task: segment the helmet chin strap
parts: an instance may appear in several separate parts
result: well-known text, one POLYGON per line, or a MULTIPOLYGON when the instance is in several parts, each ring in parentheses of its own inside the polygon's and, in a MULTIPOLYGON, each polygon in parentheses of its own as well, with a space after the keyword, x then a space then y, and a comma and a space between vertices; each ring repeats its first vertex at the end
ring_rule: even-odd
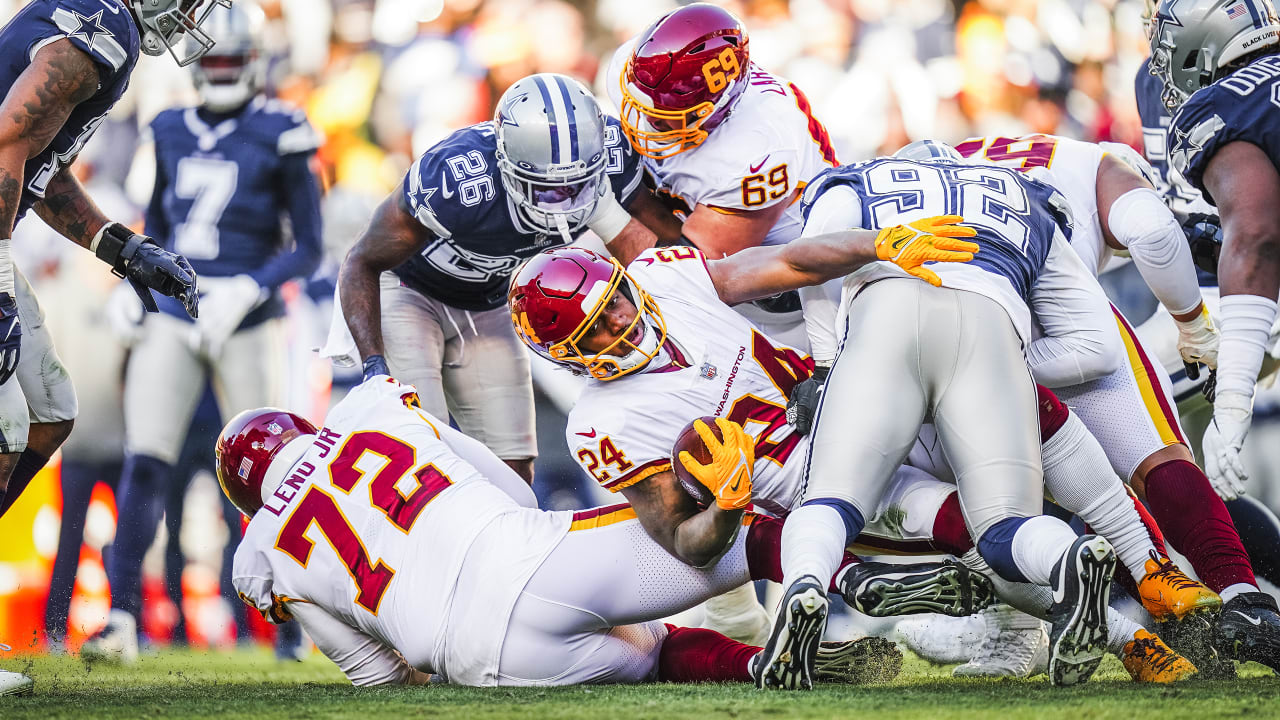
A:
POLYGON ((571 244, 573 241, 567 222, 564 215, 558 213, 553 215, 557 230, 566 245, 571 244))

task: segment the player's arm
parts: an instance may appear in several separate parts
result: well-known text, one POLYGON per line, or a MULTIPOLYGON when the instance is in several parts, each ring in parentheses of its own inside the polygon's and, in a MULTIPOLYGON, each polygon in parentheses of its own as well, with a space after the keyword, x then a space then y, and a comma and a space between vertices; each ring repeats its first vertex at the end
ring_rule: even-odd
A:
POLYGON ((428 240, 429 232, 403 207, 400 190, 391 193, 375 211, 369 225, 346 256, 339 273, 339 294, 344 315, 362 359, 367 360, 374 356, 382 356, 384 352, 381 323, 379 279, 382 272, 393 269, 419 252, 428 240))
POLYGON ((251 275, 261 288, 274 288, 291 279, 310 276, 318 268, 322 254, 322 228, 320 204, 321 194, 319 181, 311 165, 312 154, 307 151, 285 155, 281 158, 280 173, 282 195, 280 202, 290 220, 295 247, 277 254, 251 275))
POLYGON ((1144 177, 1114 154, 1103 155, 1098 169, 1096 186, 1098 214, 1105 241, 1115 249, 1127 249, 1147 285, 1175 319, 1179 333, 1178 348, 1191 378, 1199 377, 1198 362, 1213 368, 1217 366, 1218 334, 1203 303, 1190 246, 1181 225, 1153 187, 1144 177))
POLYGON ((681 244, 683 222, 665 205, 656 196, 647 186, 642 186, 636 194, 629 209, 632 216, 651 231, 656 237, 656 245, 665 246, 681 244))
POLYGON ((708 271, 721 299, 730 305, 803 287, 817 285, 850 274, 868 263, 883 260, 891 261, 910 273, 936 285, 941 284, 938 276, 922 266, 925 262, 968 261, 979 248, 976 244, 960 239, 975 236, 974 229, 954 224, 962 221, 959 216, 940 216, 880 230, 844 230, 801 238, 781 246, 747 248, 725 258, 707 261, 708 271))
POLYGON ((666 229, 670 232, 669 226, 674 223, 676 239, 679 239, 679 222, 671 213, 661 206, 649 190, 642 186, 634 194, 625 210, 614 200, 609 206, 617 205, 617 211, 597 212, 590 222, 591 229, 604 240, 611 255, 625 267, 643 251, 663 243, 662 238, 653 228, 666 229))
POLYGON ((768 233, 795 199, 797 191, 793 191, 788 196, 767 207, 756 210, 730 210, 713 207, 705 204, 698 204, 682 226, 681 233, 709 258, 723 258, 747 248, 760 246, 768 233))
MULTIPOLYGON (((64 38, 50 43, 37 52, 31 63, 18 77, 0 105, 0 236, 7 238, 13 229, 25 182, 24 169, 26 162, 46 148, 77 105, 91 97, 96 92, 99 80, 98 68, 91 57, 64 38)), ((92 235, 70 238, 87 247, 92 235)))
POLYGON ((414 668, 396 651, 379 641, 344 623, 316 605, 303 602, 289 602, 288 607, 290 612, 325 656, 331 659, 355 686, 400 685, 424 685, 430 683, 430 675, 414 668))
POLYGON ((715 562, 729 547, 741 524, 743 509, 725 510, 714 504, 701 511, 691 496, 683 488, 671 469, 651 476, 620 491, 632 506, 648 535, 675 557, 694 567, 705 567, 715 562))
POLYGON ((46 188, 45 197, 34 204, 33 208, 42 220, 61 235, 84 247, 88 248, 98 231, 111 221, 99 209, 69 167, 64 165, 50 180, 46 188))
POLYGON ((1079 257, 1063 238, 1057 236, 1052 243, 1044 266, 1029 294, 1029 305, 1036 320, 1045 334, 1031 343, 1027 351, 1028 364, 1036 381, 1050 388, 1075 385, 1107 375, 1119 368, 1125 353, 1117 322, 1105 293, 1079 257))

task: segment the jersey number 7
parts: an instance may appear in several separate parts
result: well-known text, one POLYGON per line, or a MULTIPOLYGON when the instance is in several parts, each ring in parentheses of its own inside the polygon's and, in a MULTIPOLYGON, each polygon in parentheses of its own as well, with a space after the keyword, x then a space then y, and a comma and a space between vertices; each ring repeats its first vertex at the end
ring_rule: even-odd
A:
MULTIPOLYGON (((365 431, 352 434, 329 466, 330 482, 337 490, 349 495, 366 473, 357 467, 367 452, 384 459, 383 464, 373 475, 368 488, 370 505, 382 512, 393 526, 408 534, 417 518, 431 501, 453 483, 434 464, 427 464, 411 472, 418 485, 406 495, 398 487, 416 465, 416 452, 412 446, 397 438, 378 432, 365 431)), ((305 534, 313 524, 339 557, 357 586, 356 603, 375 615, 395 571, 380 560, 372 561, 365 547, 332 495, 312 485, 284 523, 275 546, 306 568, 314 543, 305 534)))

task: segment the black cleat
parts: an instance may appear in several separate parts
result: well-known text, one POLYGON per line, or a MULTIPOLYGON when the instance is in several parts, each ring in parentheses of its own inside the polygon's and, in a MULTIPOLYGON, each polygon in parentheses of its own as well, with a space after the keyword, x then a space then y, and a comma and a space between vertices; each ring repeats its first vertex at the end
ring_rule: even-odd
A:
POLYGON ((769 637, 763 649, 752 660, 751 673, 759 689, 812 689, 817 651, 827 618, 828 604, 824 583, 812 576, 806 575, 793 582, 782 599, 769 637))
POLYGON ((966 616, 982 610, 994 602, 994 588, 987 577, 953 560, 940 562, 901 564, 863 562, 853 565, 840 577, 838 585, 844 600, 853 608, 869 616, 882 617, 924 613, 937 613, 955 617, 966 616))
POLYGON ((1176 652, 1182 655, 1199 670, 1199 677, 1205 679, 1235 679, 1237 676, 1234 664, 1215 648, 1214 629, 1218 614, 1213 614, 1192 614, 1182 619, 1157 623, 1154 629, 1157 635, 1162 639, 1176 652))
POLYGON ((1053 685, 1067 686, 1086 682, 1096 670, 1108 648, 1107 613, 1110 587, 1116 562, 1114 550, 1104 538, 1094 535, 1087 535, 1076 539, 1054 569, 1053 597, 1055 602, 1048 611, 1051 624, 1049 674, 1053 685))
POLYGON ((903 654, 893 642, 881 637, 866 637, 861 639, 837 642, 821 642, 815 658, 814 672, 816 681, 826 683, 854 684, 858 685, 890 682, 900 674, 903 663, 903 654))
POLYGON ((1270 667, 1274 671, 1280 672, 1280 613, 1275 600, 1268 594, 1261 592, 1246 592, 1236 596, 1224 604, 1215 632, 1215 644, 1221 656, 1239 661, 1254 661, 1270 667))

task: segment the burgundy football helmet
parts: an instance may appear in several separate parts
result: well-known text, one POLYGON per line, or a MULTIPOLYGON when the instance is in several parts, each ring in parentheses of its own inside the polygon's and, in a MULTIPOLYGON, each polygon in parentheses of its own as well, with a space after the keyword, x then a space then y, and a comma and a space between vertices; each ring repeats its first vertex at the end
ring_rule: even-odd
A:
POLYGON ((318 434, 317 428, 305 418, 290 412, 274 408, 261 408, 241 412, 229 421, 221 432, 215 446, 217 476, 224 493, 243 514, 251 518, 263 504, 261 495, 263 482, 271 462, 285 445, 298 437, 318 434))
POLYGON ((725 9, 705 3, 693 3, 663 16, 639 37, 619 79, 622 93, 621 124, 634 149, 646 157, 664 159, 697 146, 704 141, 708 133, 723 121, 748 85, 748 38, 741 21, 725 9))
POLYGON ((617 261, 584 248, 569 246, 546 251, 528 260, 512 277, 508 304, 517 333, 528 346, 543 357, 577 372, 584 372, 599 380, 610 380, 640 369, 657 355, 666 339, 665 323, 655 302, 625 271, 617 261), (636 317, 615 342, 597 353, 584 352, 578 345, 612 298, 619 290, 637 309, 636 317), (637 327, 642 328, 640 337, 632 339, 637 327))

